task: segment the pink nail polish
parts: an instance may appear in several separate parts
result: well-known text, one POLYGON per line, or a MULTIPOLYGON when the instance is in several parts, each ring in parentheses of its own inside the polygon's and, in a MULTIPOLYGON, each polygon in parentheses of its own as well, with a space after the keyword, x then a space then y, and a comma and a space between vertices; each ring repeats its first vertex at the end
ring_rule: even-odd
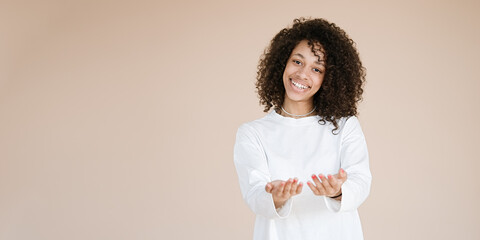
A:
POLYGON ((333 178, 332 175, 328 175, 328 178, 331 179, 333 178))
POLYGON ((318 177, 316 175, 312 175, 312 178, 315 179, 318 177))

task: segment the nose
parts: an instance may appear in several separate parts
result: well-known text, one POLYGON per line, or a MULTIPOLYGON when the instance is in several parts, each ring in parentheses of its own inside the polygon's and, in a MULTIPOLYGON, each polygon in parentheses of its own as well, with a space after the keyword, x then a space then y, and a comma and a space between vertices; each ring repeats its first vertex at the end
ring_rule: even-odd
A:
POLYGON ((304 67, 301 67, 296 73, 298 77, 302 79, 306 79, 307 77, 307 75, 304 67))

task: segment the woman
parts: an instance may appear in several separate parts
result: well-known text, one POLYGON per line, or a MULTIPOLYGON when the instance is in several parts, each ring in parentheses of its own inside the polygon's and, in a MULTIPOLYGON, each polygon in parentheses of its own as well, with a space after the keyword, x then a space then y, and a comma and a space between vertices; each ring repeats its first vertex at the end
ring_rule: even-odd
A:
POLYGON ((357 209, 369 195, 371 180, 367 145, 357 117, 357 104, 362 98, 365 73, 353 42, 341 28, 322 19, 295 19, 292 27, 283 29, 276 35, 260 60, 256 85, 261 104, 265 105, 265 112, 274 109, 263 118, 243 124, 238 129, 234 151, 234 160, 238 175, 242 194, 247 204, 256 215, 254 239, 363 239, 363 235, 357 209))

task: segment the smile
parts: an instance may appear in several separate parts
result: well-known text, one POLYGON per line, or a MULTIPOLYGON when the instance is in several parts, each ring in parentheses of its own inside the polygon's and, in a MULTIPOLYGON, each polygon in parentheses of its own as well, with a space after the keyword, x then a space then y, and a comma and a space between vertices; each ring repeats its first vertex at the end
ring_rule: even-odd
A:
POLYGON ((302 89, 306 89, 309 88, 309 87, 296 82, 291 79, 290 80, 292 81, 293 85, 297 87, 298 88, 302 89))

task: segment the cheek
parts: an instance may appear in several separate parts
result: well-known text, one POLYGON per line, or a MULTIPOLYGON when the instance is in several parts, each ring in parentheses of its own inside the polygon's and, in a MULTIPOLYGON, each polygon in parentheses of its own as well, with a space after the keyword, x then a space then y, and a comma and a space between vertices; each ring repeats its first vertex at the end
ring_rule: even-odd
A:
POLYGON ((323 81, 323 76, 321 77, 316 77, 315 80, 315 85, 318 87, 320 87, 323 81))
POLYGON ((288 75, 287 76, 292 74, 298 70, 296 65, 295 65, 289 61, 286 65, 284 69, 284 75, 288 75))

